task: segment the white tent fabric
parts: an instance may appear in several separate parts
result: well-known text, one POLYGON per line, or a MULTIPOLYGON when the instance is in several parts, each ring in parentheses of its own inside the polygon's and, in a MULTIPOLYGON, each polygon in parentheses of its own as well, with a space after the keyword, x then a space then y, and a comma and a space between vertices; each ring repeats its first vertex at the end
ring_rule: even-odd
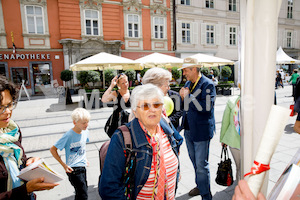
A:
POLYGON ((295 60, 297 59, 292 58, 286 54, 283 50, 281 46, 280 46, 277 51, 276 56, 276 63, 279 64, 300 64, 300 60, 295 60))
POLYGON ((140 70, 143 68, 139 65, 139 63, 133 60, 125 58, 111 54, 103 52, 97 54, 80 61, 76 63, 71 65, 70 68, 73 71, 77 71, 98 70, 102 70, 107 68, 111 68, 119 70, 133 69, 140 70))
POLYGON ((213 56, 205 54, 198 53, 191 56, 188 56, 197 59, 199 64, 200 64, 205 67, 219 66, 220 65, 234 64, 234 61, 229 60, 213 56))
POLYGON ((149 68, 154 67, 163 67, 170 68, 175 66, 178 67, 182 65, 183 61, 183 59, 168 55, 154 52, 156 53, 153 53, 135 60, 135 61, 140 63, 145 67, 149 68))

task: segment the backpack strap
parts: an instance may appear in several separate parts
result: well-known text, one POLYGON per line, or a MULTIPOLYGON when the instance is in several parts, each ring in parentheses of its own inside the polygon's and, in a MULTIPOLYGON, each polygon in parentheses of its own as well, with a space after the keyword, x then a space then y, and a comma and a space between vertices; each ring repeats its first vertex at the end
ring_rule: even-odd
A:
MULTIPOLYGON (((118 128, 120 129, 122 133, 124 138, 124 142, 126 150, 127 151, 132 152, 132 144, 131 135, 129 130, 127 126, 125 125, 123 125, 118 128)), ((127 154, 127 158, 126 163, 128 163, 131 156, 127 154)))

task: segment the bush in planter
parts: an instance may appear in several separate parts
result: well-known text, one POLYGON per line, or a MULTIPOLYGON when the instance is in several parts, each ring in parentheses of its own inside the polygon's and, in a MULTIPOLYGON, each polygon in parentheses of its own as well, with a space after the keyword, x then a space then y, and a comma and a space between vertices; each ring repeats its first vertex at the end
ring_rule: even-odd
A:
POLYGON ((226 79, 227 79, 231 76, 232 72, 231 68, 228 66, 224 66, 221 71, 221 76, 226 79))
POLYGON ((145 68, 142 70, 141 70, 140 74, 141 72, 141 76, 142 78, 148 69, 149 71, 149 68, 145 68))
POLYGON ((108 69, 104 70, 104 72, 105 80, 106 84, 110 84, 111 80, 117 75, 117 71, 113 69, 108 69))
POLYGON ((129 69, 124 72, 127 77, 128 77, 128 81, 134 81, 136 76, 136 74, 135 70, 131 69, 129 69))
MULTIPOLYGON (((73 72, 69 70, 63 70, 61 73, 60 77, 62 81, 68 82, 69 81, 73 79, 73 72)), ((66 104, 70 104, 74 103, 72 101, 70 90, 67 86, 65 89, 66 93, 66 104)))
POLYGON ((171 70, 172 76, 175 80, 179 79, 182 75, 182 70, 177 70, 180 68, 176 67, 172 67, 171 70))
POLYGON ((219 68, 217 67, 213 67, 210 69, 214 71, 213 72, 214 77, 218 77, 220 74, 219 68))
POLYGON ((83 87, 85 87, 86 86, 88 82, 92 82, 93 84, 100 81, 100 73, 98 71, 94 71, 90 70, 92 71, 81 71, 77 74, 77 78, 80 82, 83 87))
POLYGON ((208 76, 210 71, 209 72, 209 68, 205 67, 201 67, 203 68, 200 68, 201 73, 207 77, 208 76))
POLYGON ((96 82, 100 82, 101 78, 100 80, 100 73, 97 71, 88 71, 87 81, 90 82, 94 83, 93 84, 93 87, 96 82))
POLYGON ((88 82, 87 78, 88 74, 88 71, 80 71, 76 76, 76 77, 80 83, 82 87, 83 86, 84 87, 88 82))
POLYGON ((63 81, 67 82, 73 79, 73 72, 69 70, 65 70, 61 71, 60 79, 63 81))

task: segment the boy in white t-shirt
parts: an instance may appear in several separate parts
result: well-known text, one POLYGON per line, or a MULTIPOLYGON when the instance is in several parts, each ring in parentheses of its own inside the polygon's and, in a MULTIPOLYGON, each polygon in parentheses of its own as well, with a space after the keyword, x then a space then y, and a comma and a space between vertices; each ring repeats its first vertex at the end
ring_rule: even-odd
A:
POLYGON ((66 172, 69 178, 69 180, 75 189, 75 200, 79 199, 84 200, 88 199, 87 186, 86 172, 86 168, 85 168, 88 164, 86 157, 86 142, 89 142, 89 132, 87 128, 90 120, 90 113, 86 109, 78 108, 73 111, 71 115, 74 125, 74 127, 65 133, 50 149, 50 151, 54 158, 62 165, 66 172), (57 149, 61 150, 65 148, 66 158, 66 163, 64 163, 58 154, 57 149))

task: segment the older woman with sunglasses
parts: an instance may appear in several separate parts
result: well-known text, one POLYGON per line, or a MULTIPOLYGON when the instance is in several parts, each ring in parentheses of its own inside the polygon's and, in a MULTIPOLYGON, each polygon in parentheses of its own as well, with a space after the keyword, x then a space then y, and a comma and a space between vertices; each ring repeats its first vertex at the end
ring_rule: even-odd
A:
POLYGON ((110 87, 106 90, 101 99, 102 102, 105 103, 109 102, 114 101, 114 109, 113 113, 108 120, 105 126, 105 131, 108 135, 110 138, 112 135, 119 126, 124 124, 128 122, 128 117, 129 115, 130 114, 123 110, 127 109, 125 108, 130 108, 130 93, 128 87, 128 78, 123 72, 112 79, 110 87), (114 86, 118 86, 118 90, 114 91, 113 90, 114 86))
POLYGON ((0 95, 1 99, 0 112, 0 199, 14 199, 18 200, 20 199, 25 200, 34 198, 33 191, 46 190, 54 188, 57 184, 44 183, 42 177, 40 178, 34 179, 28 182, 24 182, 17 177, 20 170, 30 164, 39 159, 40 158, 27 158, 21 144, 21 132, 19 128, 15 122, 11 118, 12 114, 12 110, 16 107, 16 102, 18 95, 18 91, 15 85, 7 80, 4 76, 0 75, 0 95))
POLYGON ((178 176, 177 175, 179 162, 177 147, 182 142, 182 138, 178 133, 173 131, 166 122, 161 119, 164 95, 160 89, 150 83, 145 85, 138 86, 132 91, 131 100, 131 108, 136 118, 126 125, 129 128, 132 140, 132 156, 135 158, 132 162, 132 168, 133 172, 128 178, 132 180, 133 185, 132 189, 128 190, 128 184, 124 186, 124 175, 126 175, 125 168, 128 170, 125 165, 126 158, 123 152, 126 150, 122 133, 118 129, 113 135, 108 149, 103 169, 99 183, 99 193, 103 200, 108 199, 155 199, 159 200, 164 199, 175 199, 175 190, 178 176), (177 142, 175 138, 178 138, 177 142))

